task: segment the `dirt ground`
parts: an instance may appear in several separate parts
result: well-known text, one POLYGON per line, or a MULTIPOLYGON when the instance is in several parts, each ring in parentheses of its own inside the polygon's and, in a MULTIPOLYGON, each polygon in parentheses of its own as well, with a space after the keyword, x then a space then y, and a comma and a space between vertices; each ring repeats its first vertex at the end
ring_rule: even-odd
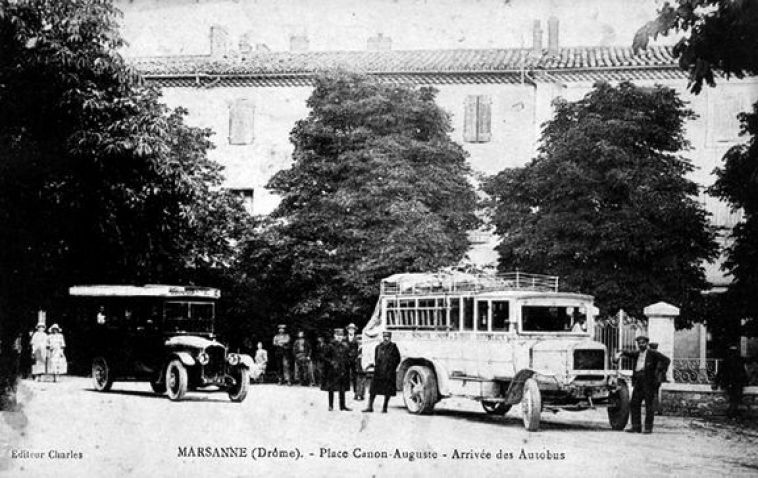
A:
POLYGON ((440 402, 432 416, 415 416, 405 412, 400 395, 391 400, 389 413, 361 414, 365 402, 347 400, 352 412, 327 411, 326 394, 315 388, 254 384, 245 403, 231 403, 224 393, 190 393, 184 402, 173 402, 152 393, 147 383, 117 383, 109 394, 93 391, 89 379, 66 377, 59 383, 23 381, 19 393, 23 406, 21 412, 3 413, 0 423, 0 475, 40 477, 123 476, 175 476, 190 477, 229 476, 471 476, 478 477, 497 476, 758 476, 758 427, 671 417, 657 417, 654 435, 629 434, 610 430, 604 409, 576 412, 545 413, 540 432, 530 433, 523 429, 518 406, 503 417, 485 415, 475 401, 451 400, 440 402))

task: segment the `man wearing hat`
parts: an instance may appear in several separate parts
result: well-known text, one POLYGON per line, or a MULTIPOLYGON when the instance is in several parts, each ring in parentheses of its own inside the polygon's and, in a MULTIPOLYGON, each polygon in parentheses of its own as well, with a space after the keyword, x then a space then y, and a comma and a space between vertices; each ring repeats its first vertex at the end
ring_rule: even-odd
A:
POLYGON ((391 332, 383 331, 383 341, 375 347, 375 366, 374 373, 370 388, 370 395, 368 407, 363 411, 369 413, 373 412, 373 406, 376 395, 384 395, 384 400, 382 413, 387 413, 389 399, 396 394, 396 370, 400 362, 400 354, 396 345, 391 340, 391 332))
POLYGON ((622 355, 635 359, 632 378, 633 391, 630 403, 631 413, 631 427, 625 431, 635 433, 652 433, 656 403, 656 395, 662 381, 665 380, 666 372, 670 363, 670 359, 656 350, 648 348, 649 338, 641 335, 636 338, 638 351, 619 351, 615 359, 616 362, 622 355), (641 425, 641 406, 643 399, 645 403, 645 426, 643 431, 641 425))
POLYGON ((359 400, 359 384, 357 383, 359 378, 354 365, 358 357, 360 344, 355 332, 358 329, 354 323, 350 323, 346 328, 347 332, 346 342, 349 350, 348 357, 352 365, 349 370, 350 377, 349 382, 352 387, 354 394, 354 400, 359 400))
POLYGON ((329 411, 333 411, 334 402, 334 392, 338 392, 340 410, 347 411, 352 410, 345 405, 345 391, 349 389, 350 385, 349 380, 350 377, 349 372, 352 364, 349 360, 349 349, 347 344, 344 339, 344 333, 343 329, 339 328, 334 330, 334 338, 324 350, 324 361, 325 365, 324 376, 321 385, 321 389, 328 392, 329 411))
POLYGON ((286 333, 286 325, 280 324, 278 327, 278 333, 273 337, 274 355, 276 363, 279 384, 286 383, 287 385, 291 385, 291 377, 289 353, 291 348, 290 345, 291 339, 288 333, 286 333))
POLYGON ((729 406, 727 412, 728 418, 739 418, 740 414, 739 408, 742 401, 743 389, 748 381, 748 376, 745 368, 745 364, 740 354, 737 346, 734 345, 729 348, 716 376, 715 383, 711 386, 715 389, 718 387, 722 388, 727 394, 729 401, 729 406))

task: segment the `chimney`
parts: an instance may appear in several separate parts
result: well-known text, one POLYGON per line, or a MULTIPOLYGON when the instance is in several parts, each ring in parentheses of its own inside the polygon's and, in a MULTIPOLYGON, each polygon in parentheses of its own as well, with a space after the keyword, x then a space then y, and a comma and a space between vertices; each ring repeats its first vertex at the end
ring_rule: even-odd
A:
POLYGON ((540 20, 535 20, 533 26, 533 41, 532 50, 534 54, 542 55, 542 44, 543 32, 541 28, 541 24, 540 20))
POLYGON ((548 20, 548 53, 551 55, 559 55, 559 21, 555 16, 551 16, 548 20))
POLYGON ((224 28, 219 25, 212 25, 210 31, 210 47, 211 57, 215 59, 225 58, 228 54, 229 46, 229 34, 224 28))
POLYGON ((376 36, 368 38, 367 45, 367 50, 377 50, 386 51, 391 50, 392 41, 391 37, 385 37, 382 33, 378 33, 376 36))
POLYGON ((309 41, 306 35, 302 34, 298 35, 290 35, 290 50, 294 52, 303 52, 309 50, 309 41))

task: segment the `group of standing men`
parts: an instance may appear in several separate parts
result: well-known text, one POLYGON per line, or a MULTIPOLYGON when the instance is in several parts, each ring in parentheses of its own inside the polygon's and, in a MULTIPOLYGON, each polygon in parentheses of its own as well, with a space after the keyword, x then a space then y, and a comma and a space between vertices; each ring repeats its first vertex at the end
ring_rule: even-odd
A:
POLYGON ((366 389, 370 389, 370 400, 365 412, 373 412, 373 405, 377 394, 385 397, 382 411, 386 413, 389 400, 396 392, 396 383, 395 372, 400 362, 400 355, 396 345, 391 342, 391 333, 385 331, 382 342, 375 348, 375 368, 370 385, 362 365, 362 349, 361 338, 356 333, 357 327, 351 323, 344 329, 340 328, 334 329, 333 339, 327 343, 322 337, 318 337, 315 347, 311 348, 302 331, 298 332, 298 338, 292 343, 285 325, 279 325, 278 331, 273 340, 275 366, 278 382, 289 385, 293 383, 292 374, 294 364, 294 381, 302 384, 320 385, 321 389, 329 393, 329 411, 334 409, 334 393, 338 394, 339 410, 350 411, 346 404, 345 394, 352 388, 354 394, 353 399, 359 401, 364 400, 366 389))

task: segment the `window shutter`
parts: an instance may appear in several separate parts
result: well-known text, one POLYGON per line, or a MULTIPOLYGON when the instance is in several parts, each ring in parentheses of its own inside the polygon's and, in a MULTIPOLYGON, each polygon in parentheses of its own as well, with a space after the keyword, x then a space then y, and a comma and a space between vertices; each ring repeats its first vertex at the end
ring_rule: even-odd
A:
POLYGON ((491 139, 491 97, 483 95, 478 97, 477 126, 477 140, 480 142, 489 142, 491 139))
POLYGON ((464 126, 463 139, 467 142, 477 142, 477 96, 467 96, 464 105, 464 126))
POLYGON ((252 101, 245 99, 236 100, 230 109, 229 128, 229 144, 238 145, 252 144, 254 136, 254 113, 255 107, 252 101))

